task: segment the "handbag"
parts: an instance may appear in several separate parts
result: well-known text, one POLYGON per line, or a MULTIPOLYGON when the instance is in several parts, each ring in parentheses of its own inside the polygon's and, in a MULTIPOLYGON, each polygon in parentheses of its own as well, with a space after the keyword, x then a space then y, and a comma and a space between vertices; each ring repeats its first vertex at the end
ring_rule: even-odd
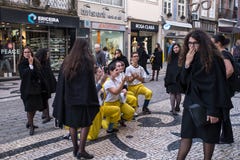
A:
POLYGON ((201 127, 205 126, 209 124, 209 121, 207 121, 207 113, 206 108, 203 108, 205 107, 198 105, 200 104, 193 104, 189 106, 189 110, 194 123, 196 126, 197 127, 201 127))

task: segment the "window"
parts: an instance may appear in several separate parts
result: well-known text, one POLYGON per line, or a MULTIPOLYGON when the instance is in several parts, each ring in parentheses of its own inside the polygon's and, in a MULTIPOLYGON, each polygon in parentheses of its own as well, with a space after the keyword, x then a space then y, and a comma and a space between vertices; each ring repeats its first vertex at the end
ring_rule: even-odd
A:
POLYGON ((185 4, 184 0, 178 0, 178 16, 182 16, 183 15, 184 17, 185 13, 185 4))
POLYGON ((172 13, 171 10, 171 2, 172 4, 171 0, 164 0, 164 7, 163 11, 164 9, 164 14, 172 13))
POLYGON ((86 0, 86 1, 99 3, 104 4, 112 5, 117 6, 121 6, 122 8, 123 4, 123 1, 125 0, 86 0))

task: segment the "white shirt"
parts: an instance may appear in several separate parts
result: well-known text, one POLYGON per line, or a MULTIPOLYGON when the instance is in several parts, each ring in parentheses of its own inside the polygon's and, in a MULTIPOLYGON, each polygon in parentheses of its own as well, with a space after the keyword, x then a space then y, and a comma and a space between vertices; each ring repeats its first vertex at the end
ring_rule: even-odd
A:
MULTIPOLYGON (((132 76, 133 73, 137 73, 140 77, 145 78, 143 79, 147 78, 146 71, 145 73, 144 68, 139 65, 137 66, 139 67, 135 67, 131 65, 127 67, 126 70, 125 75, 128 76, 132 76)), ((141 84, 142 82, 136 79, 135 78, 132 82, 128 82, 128 85, 134 85, 141 84)))
POLYGON ((104 85, 104 89, 106 94, 105 102, 114 102, 118 100, 119 100, 119 94, 113 94, 107 90, 110 88, 116 87, 115 88, 119 86, 120 85, 118 80, 113 81, 112 79, 108 79, 105 83, 104 85))

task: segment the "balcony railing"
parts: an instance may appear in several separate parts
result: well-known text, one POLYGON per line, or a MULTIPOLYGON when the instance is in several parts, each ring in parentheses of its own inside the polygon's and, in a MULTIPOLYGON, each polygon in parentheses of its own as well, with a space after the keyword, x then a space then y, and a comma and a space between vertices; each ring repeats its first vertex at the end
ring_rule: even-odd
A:
POLYGON ((75 5, 75 0, 60 0, 62 1, 56 0, 3 0, 3 3, 6 5, 11 5, 21 7, 31 7, 39 9, 55 9, 59 10, 68 11, 75 9, 74 7, 75 5))
POLYGON ((232 19, 236 20, 237 18, 237 10, 232 10, 224 8, 219 8, 219 10, 218 14, 219 18, 232 19))

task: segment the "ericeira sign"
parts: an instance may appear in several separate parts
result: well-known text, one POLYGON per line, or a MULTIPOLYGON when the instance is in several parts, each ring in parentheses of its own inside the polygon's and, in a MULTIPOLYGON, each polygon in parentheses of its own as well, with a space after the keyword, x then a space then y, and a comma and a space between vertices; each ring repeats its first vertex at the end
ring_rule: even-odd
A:
POLYGON ((59 23, 59 18, 47 16, 37 16, 36 14, 32 13, 31 12, 28 16, 28 22, 32 24, 50 24, 59 23))
POLYGON ((143 30, 147 31, 158 32, 158 25, 149 24, 139 23, 132 22, 131 25, 131 29, 134 30, 143 30))
POLYGON ((104 18, 116 20, 122 20, 122 17, 120 16, 112 15, 108 15, 103 11, 93 11, 89 9, 81 9, 80 12, 81 15, 87 16, 100 18, 104 18))

